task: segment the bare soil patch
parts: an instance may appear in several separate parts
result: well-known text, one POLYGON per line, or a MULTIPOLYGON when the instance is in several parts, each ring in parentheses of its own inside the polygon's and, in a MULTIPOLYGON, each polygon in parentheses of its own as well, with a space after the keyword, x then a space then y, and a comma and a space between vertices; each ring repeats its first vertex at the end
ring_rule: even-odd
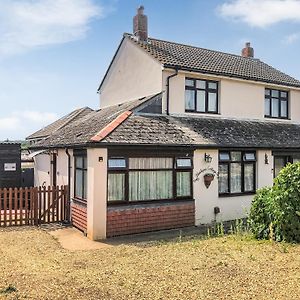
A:
POLYGON ((195 299, 199 300, 220 299, 273 299, 299 299, 300 291, 300 245, 290 245, 256 241, 247 236, 231 236, 207 239, 192 238, 182 241, 142 243, 131 245, 122 245, 104 249, 74 252, 63 249, 57 241, 46 231, 37 229, 27 228, 23 230, 0 230, 0 249, 1 265, 0 288, 0 299, 107 299, 155 299, 195 299))

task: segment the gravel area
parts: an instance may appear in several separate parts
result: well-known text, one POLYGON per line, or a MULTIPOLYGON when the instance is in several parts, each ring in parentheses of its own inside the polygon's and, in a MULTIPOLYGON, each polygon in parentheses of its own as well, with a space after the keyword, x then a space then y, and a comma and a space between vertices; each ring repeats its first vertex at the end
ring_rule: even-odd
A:
POLYGON ((231 236, 207 239, 189 238, 185 240, 179 239, 167 242, 158 242, 121 245, 105 249, 82 251, 70 251, 63 249, 57 241, 45 230, 27 228, 15 230, 0 230, 0 249, 1 265, 0 288, 0 299, 99 299, 103 300, 110 299, 148 299, 212 300, 221 299, 261 299, 265 300, 272 299, 299 299, 300 291, 300 245, 279 244, 266 241, 260 242, 253 240, 248 236, 231 236))

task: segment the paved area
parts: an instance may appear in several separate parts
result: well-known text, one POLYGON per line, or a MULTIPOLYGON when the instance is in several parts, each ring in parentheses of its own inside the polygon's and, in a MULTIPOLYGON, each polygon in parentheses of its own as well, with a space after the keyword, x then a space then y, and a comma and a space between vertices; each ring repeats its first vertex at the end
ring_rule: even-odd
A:
POLYGON ((81 232, 75 228, 71 227, 66 227, 68 228, 64 228, 52 231, 49 231, 49 235, 50 234, 58 240, 62 247, 66 249, 71 251, 86 250, 91 250, 102 249, 111 247, 113 246, 106 243, 93 241, 92 241, 85 237, 82 232, 81 232))

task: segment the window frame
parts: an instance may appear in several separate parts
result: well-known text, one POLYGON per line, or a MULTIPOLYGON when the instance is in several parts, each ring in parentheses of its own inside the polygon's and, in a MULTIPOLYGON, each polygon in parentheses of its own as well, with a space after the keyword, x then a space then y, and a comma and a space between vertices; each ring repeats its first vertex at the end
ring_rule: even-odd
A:
POLYGON ((276 89, 269 88, 265 88, 264 103, 264 116, 265 118, 280 119, 289 119, 290 112, 289 111, 289 95, 290 95, 289 91, 276 89), (274 116, 272 116, 272 100, 273 98, 278 100, 278 117, 274 116), (281 113, 281 104, 282 102, 286 102, 287 116, 282 116, 281 113), (269 107, 270 114, 268 116, 266 113, 265 108, 265 104, 267 98, 270 102, 269 107), (273 97, 272 95, 272 91, 276 91, 280 94, 279 95, 278 97, 273 97), (287 94, 287 96, 286 97, 282 97, 281 94, 283 92, 287 94), (270 91, 270 95, 266 95, 266 90, 270 91))
MULTIPOLYGON (((126 168, 109 168, 108 166, 107 179, 109 174, 125 174, 125 194, 124 196, 125 200, 115 200, 109 201, 107 192, 107 206, 122 205, 136 205, 144 203, 151 203, 164 202, 186 200, 193 200, 193 156, 179 156, 172 154, 165 154, 159 155, 155 154, 137 155, 134 154, 129 156, 109 156, 108 160, 111 159, 121 158, 126 160, 126 168), (172 171, 172 192, 173 196, 168 199, 153 199, 145 200, 129 201, 129 176, 130 172, 136 172, 138 171, 172 171), (166 168, 144 169, 129 169, 129 158, 172 158, 172 168, 166 168), (189 172, 191 180, 190 181, 190 196, 177 196, 177 172, 189 172), (181 158, 189 158, 191 161, 191 167, 177 167, 177 159, 181 158)), ((108 187, 108 181, 107 184, 108 187)))
POLYGON ((187 109, 186 106, 186 102, 185 105, 185 112, 189 113, 210 114, 219 114, 219 81, 210 80, 198 78, 195 78, 185 77, 185 81, 186 82, 186 80, 190 80, 193 81, 194 85, 192 86, 187 86, 186 83, 185 83, 185 91, 187 90, 191 90, 195 92, 194 99, 194 109, 187 109), (204 91, 205 93, 205 111, 201 112, 202 111, 197 111, 197 91, 204 91), (208 96, 210 92, 212 92, 216 94, 216 110, 214 111, 210 111, 208 110, 209 104, 209 98, 208 96), (196 83, 197 85, 197 80, 204 81, 205 83, 205 89, 199 88, 197 88, 196 83), (217 89, 210 89, 209 87, 209 83, 215 83, 217 87, 215 88, 217 89))
POLYGON ((224 150, 219 150, 218 157, 218 167, 221 165, 227 165, 227 170, 228 179, 227 177, 228 192, 224 193, 220 193, 219 189, 218 187, 218 191, 219 197, 230 197, 234 196, 251 195, 256 193, 256 188, 257 190, 256 184, 257 162, 257 154, 255 150, 246 150, 234 149, 226 150, 228 149, 224 150), (241 165, 241 192, 233 193, 231 191, 231 170, 230 165, 233 163, 240 163, 241 165), (254 189, 251 191, 245 191, 245 165, 253 165, 253 185, 254 189), (231 153, 232 152, 240 152, 241 154, 241 159, 236 161, 232 160, 231 153), (246 153, 254 153, 255 160, 244 160, 244 157, 246 153), (220 158, 220 154, 222 153, 228 153, 229 155, 229 160, 225 160, 221 161, 220 158))
POLYGON ((73 198, 74 200, 83 204, 87 204, 87 198, 88 197, 84 198, 85 192, 87 196, 87 190, 88 182, 85 187, 84 182, 84 173, 86 173, 86 177, 88 176, 87 163, 87 155, 86 151, 81 151, 75 152, 74 150, 74 196, 73 198), (82 197, 77 196, 76 193, 77 182, 76 177, 76 171, 78 170, 82 171, 82 197), (83 167, 77 167, 77 158, 81 158, 79 157, 83 158, 83 167), (86 168, 84 168, 84 159, 86 162, 86 168))

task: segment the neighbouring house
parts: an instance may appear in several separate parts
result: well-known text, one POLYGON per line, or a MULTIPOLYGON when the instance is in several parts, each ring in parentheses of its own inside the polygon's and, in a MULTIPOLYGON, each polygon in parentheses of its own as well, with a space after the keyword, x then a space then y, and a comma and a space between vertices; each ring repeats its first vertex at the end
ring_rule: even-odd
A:
MULTIPOLYGON (((240 56, 156 39, 148 37, 147 19, 141 6, 134 18, 134 33, 124 35, 98 90, 100 97, 100 109, 89 113, 53 132, 31 147, 36 151, 46 151, 61 161, 55 172, 57 184, 69 184, 70 190, 73 225, 85 232, 91 240, 126 234, 205 224, 242 218, 246 216, 257 188, 272 185, 274 177, 286 163, 300 160, 300 81, 279 71, 254 57, 254 49, 247 43, 240 56), (57 174, 64 174, 63 178, 57 174)), ((43 180, 51 184, 51 162, 46 159, 36 165, 36 176, 45 178, 35 182, 39 185, 43 180)))

